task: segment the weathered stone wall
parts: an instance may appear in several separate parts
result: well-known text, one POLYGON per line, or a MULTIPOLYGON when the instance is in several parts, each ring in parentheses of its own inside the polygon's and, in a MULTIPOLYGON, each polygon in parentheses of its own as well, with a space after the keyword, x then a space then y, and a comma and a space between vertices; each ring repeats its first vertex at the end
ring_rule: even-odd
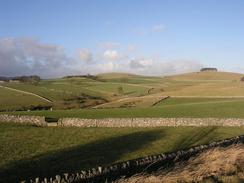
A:
POLYGON ((95 119, 91 119, 71 118, 61 118, 63 119, 59 119, 58 124, 60 126, 66 126, 87 127, 149 127, 170 126, 244 126, 244 119, 232 118, 225 118, 227 119, 221 118, 115 118, 95 119))
POLYGON ((111 182, 123 176, 127 177, 136 174, 143 172, 144 173, 149 173, 168 166, 180 161, 189 159, 191 157, 206 150, 216 147, 225 147, 231 145, 240 143, 244 143, 244 135, 239 136, 227 139, 221 141, 213 142, 209 144, 197 146, 191 148, 170 153, 161 154, 144 157, 119 163, 109 166, 92 168, 92 169, 75 173, 66 174, 62 175, 58 175, 53 178, 41 178, 43 179, 36 178, 35 180, 23 181, 20 183, 29 183, 33 182, 38 183, 92 183, 111 182))
POLYGON ((23 124, 28 124, 38 126, 47 126, 47 122, 45 121, 45 117, 37 116, 31 116, 17 115, 13 115, 3 114, 1 115, 0 116, 0 122, 9 122, 23 124))
MULTIPOLYGON (((234 118, 115 118, 93 119, 71 118, 62 118, 58 120, 58 126, 64 126, 87 127, 149 127, 172 126, 226 126, 244 126, 244 119, 234 118)), ((47 126, 47 122, 45 121, 45 117, 38 116, 10 115, 6 114, 2 114, 0 117, 0 122, 11 122, 23 124, 29 124, 39 126, 47 126)))

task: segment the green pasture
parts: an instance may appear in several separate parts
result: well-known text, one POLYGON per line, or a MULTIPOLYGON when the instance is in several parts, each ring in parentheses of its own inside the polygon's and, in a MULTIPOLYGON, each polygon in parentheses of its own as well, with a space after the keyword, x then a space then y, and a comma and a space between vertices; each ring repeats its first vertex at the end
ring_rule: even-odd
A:
POLYGON ((10 114, 31 115, 35 115, 44 116, 52 118, 72 117, 85 118, 115 118, 138 117, 162 117, 171 118, 180 117, 205 118, 209 117, 224 118, 244 118, 244 114, 243 110, 244 106, 244 99, 214 99, 212 102, 212 99, 201 99, 200 102, 195 99, 190 99, 188 103, 183 99, 167 99, 169 104, 158 104, 159 106, 150 107, 146 107, 124 108, 119 108, 97 109, 78 109, 64 110, 42 111, 29 111, 9 112, 10 114))
MULTIPOLYGON (((191 97, 199 98, 194 103, 202 102, 202 98, 213 97, 217 98, 224 97, 228 98, 235 97, 244 98, 244 82, 240 81, 242 75, 237 73, 215 72, 197 72, 171 76, 159 77, 144 76, 122 73, 113 73, 99 74, 96 78, 78 77, 42 80, 40 83, 36 84, 12 82, 0 83, 3 85, 12 88, 37 94, 53 101, 52 104, 53 109, 68 109, 91 108, 106 102, 111 104, 106 104, 107 107, 119 107, 127 106, 127 103, 121 103, 120 99, 131 97, 131 101, 135 107, 149 107, 151 102, 136 102, 139 101, 135 97, 159 95, 160 96, 183 97, 188 97, 185 102, 190 103, 189 101, 192 101, 191 97)), ((9 99, 7 103, 0 95, 0 103, 4 103, 4 105, 0 106, 1 110, 20 110, 24 107, 29 108, 25 101, 27 96, 19 96, 20 100, 16 102, 13 92, 8 92, 3 96, 9 99)), ((28 102, 36 106, 39 100, 32 96, 30 96, 28 102)), ((165 106, 171 103, 167 101, 163 101, 157 106, 165 106)), ((182 104, 184 103, 182 99, 182 104)))
POLYGON ((244 102, 244 97, 243 99, 237 98, 169 98, 165 100, 163 100, 155 105, 158 106, 163 106, 180 105, 197 105, 206 104, 210 104, 214 105, 220 103, 231 103, 240 102, 240 101, 244 102))
POLYGON ((17 109, 26 107, 27 108, 33 106, 44 105, 49 105, 49 103, 37 97, 30 95, 17 92, 9 90, 4 88, 0 88, 0 110, 19 110, 17 109))
POLYGON ((174 127, 148 128, 77 128, 45 127, 41 128, 30 126, 24 126, 13 124, 0 123, 0 182, 18 182, 25 179, 37 177, 53 176, 67 172, 74 172, 100 165, 106 165, 125 160, 136 158, 153 154, 157 154, 185 148, 192 146, 243 134, 244 127, 182 127, 178 128, 174 127))

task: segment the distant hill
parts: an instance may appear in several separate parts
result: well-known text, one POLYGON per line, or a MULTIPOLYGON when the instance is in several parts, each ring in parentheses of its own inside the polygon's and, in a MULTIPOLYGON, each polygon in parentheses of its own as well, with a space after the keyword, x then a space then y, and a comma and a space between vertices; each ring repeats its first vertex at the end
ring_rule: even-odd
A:
POLYGON ((36 75, 31 75, 29 76, 20 76, 10 77, 0 76, 0 81, 9 81, 11 80, 23 82, 37 82, 35 81, 39 82, 41 79, 42 78, 36 75))
MULTIPOLYGON (((147 76, 125 73, 106 73, 95 75, 87 75, 69 76, 64 78, 54 79, 48 79, 40 80, 38 84, 31 82, 1 82, 1 85, 6 87, 19 90, 25 92, 33 93, 53 101, 51 105, 53 109, 63 109, 86 108, 90 108, 98 106, 107 107, 148 107, 165 97, 170 96, 171 98, 178 97, 196 97, 200 98, 217 97, 215 98, 235 97, 244 98, 244 86, 241 80, 243 74, 227 72, 195 72, 193 73, 189 73, 163 77, 147 76)), ((35 106, 46 105, 45 101, 40 101, 39 98, 28 95, 22 96, 21 92, 7 90, 3 86, 0 90, 0 110, 19 110, 33 108, 33 103, 35 106)), ((25 77, 21 79, 26 79, 25 77)))
POLYGON ((243 74, 228 72, 195 72, 193 73, 189 73, 177 75, 171 76, 168 77, 175 80, 207 80, 205 81, 212 80, 229 80, 227 81, 237 80, 239 81, 243 75, 243 74))

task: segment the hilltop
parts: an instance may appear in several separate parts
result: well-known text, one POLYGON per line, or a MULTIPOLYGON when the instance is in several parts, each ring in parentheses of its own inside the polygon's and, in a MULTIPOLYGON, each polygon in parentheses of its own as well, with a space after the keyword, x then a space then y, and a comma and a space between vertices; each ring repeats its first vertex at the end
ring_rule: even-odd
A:
POLYGON ((210 81, 208 80, 217 81, 240 81, 240 78, 244 75, 239 73, 225 72, 219 72, 205 71, 203 72, 198 72, 182 74, 178 75, 170 76, 169 78, 176 80, 181 80, 190 81, 195 80, 210 81))

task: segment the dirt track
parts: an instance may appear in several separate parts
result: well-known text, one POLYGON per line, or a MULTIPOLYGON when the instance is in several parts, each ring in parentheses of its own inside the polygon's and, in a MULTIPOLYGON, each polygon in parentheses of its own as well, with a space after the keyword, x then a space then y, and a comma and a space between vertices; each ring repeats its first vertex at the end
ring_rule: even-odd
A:
POLYGON ((22 93, 29 95, 31 95, 42 99, 43 100, 48 101, 46 102, 52 103, 52 101, 46 98, 34 93, 24 91, 12 88, 4 86, 1 86, 0 84, 0 88, 2 88, 14 91, 22 93))

